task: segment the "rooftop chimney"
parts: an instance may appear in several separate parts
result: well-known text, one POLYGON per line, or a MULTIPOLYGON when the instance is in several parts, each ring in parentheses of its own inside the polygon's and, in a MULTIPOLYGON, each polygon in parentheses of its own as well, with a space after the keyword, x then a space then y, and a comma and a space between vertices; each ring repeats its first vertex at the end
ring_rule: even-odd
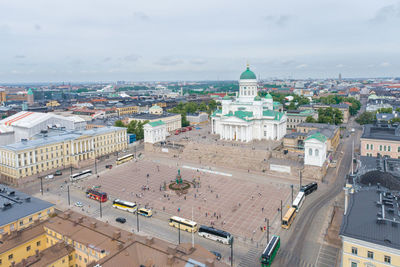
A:
POLYGON ((153 244, 154 242, 154 238, 149 236, 147 236, 146 239, 146 244, 149 245, 153 244))
POLYGON ((116 231, 114 232, 112 237, 114 238, 112 239, 116 239, 120 238, 121 234, 121 232, 120 231, 116 231))
POLYGON ((91 224, 90 224, 92 228, 96 228, 96 222, 91 222, 91 224))

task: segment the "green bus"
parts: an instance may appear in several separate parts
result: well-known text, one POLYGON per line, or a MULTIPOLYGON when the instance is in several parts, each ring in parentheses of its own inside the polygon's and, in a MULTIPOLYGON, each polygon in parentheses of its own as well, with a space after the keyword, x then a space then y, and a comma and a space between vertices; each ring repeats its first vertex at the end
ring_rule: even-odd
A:
POLYGON ((260 260, 261 264, 262 267, 267 267, 271 266, 272 263, 280 246, 280 237, 276 235, 273 235, 271 239, 267 245, 261 256, 260 260))

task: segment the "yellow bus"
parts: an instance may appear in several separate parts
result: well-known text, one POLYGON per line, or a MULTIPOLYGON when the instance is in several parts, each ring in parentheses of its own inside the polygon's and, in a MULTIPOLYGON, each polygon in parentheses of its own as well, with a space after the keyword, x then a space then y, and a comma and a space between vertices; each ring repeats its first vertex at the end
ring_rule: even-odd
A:
POLYGON ((118 165, 124 163, 133 159, 134 157, 134 155, 132 154, 128 154, 122 157, 118 158, 117 157, 116 164, 118 165))
POLYGON ((282 221, 282 228, 287 229, 289 229, 296 215, 296 208, 291 207, 287 212, 283 218, 282 221))
POLYGON ((139 208, 138 210, 138 214, 146 217, 151 217, 152 215, 152 210, 144 208, 139 208))
POLYGON ((133 213, 137 210, 137 205, 134 203, 118 199, 115 199, 113 202, 113 207, 119 209, 127 211, 133 213))
POLYGON ((189 232, 195 232, 198 230, 198 226, 196 222, 178 217, 176 216, 172 216, 169 221, 169 225, 180 229, 189 232))

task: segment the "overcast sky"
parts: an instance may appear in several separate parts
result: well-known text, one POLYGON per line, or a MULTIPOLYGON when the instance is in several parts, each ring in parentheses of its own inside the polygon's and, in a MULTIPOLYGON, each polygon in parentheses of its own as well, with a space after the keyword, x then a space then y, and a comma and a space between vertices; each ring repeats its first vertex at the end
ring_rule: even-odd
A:
POLYGON ((255 73, 263 78, 314 78, 337 77, 340 72, 345 77, 400 76, 400 1, 380 0, 285 0, 278 1, 264 0, 137 0, 0 0, 0 82, 83 81, 112 81, 121 80, 134 81, 157 80, 216 80, 237 79, 248 61, 255 73))

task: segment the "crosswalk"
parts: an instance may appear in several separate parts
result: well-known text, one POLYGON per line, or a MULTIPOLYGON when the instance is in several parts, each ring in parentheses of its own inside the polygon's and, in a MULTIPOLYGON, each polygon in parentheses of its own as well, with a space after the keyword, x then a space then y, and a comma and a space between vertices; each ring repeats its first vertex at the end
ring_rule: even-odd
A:
POLYGON ((339 250, 338 248, 327 245, 321 245, 317 260, 317 267, 335 267, 337 263, 337 261, 339 250))
POLYGON ((293 255, 288 251, 287 250, 279 249, 279 250, 273 263, 272 266, 287 266, 306 267, 316 267, 315 264, 310 263, 294 255, 293 255))
POLYGON ((241 256, 240 262, 238 266, 241 267, 247 267, 260 266, 260 264, 259 259, 262 252, 261 249, 255 247, 251 247, 249 251, 242 257, 241 256))

